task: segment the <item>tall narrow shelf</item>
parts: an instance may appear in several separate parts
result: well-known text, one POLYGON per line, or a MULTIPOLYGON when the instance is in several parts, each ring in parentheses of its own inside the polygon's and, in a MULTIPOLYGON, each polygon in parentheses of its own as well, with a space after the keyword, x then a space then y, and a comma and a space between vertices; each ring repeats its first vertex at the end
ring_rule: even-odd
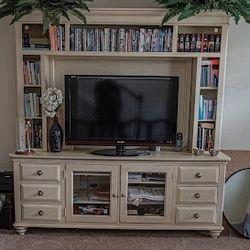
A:
MULTIPOLYGON (((199 124, 207 122, 214 124, 214 147, 220 149, 221 126, 223 105, 225 65, 229 17, 219 12, 206 13, 178 22, 175 18, 160 29, 160 25, 165 10, 159 9, 105 9, 97 8, 86 14, 88 26, 84 26, 77 18, 72 17, 71 21, 63 20, 59 29, 52 28, 46 33, 42 34, 42 14, 36 13, 24 17, 16 25, 17 70, 18 74, 17 80, 18 88, 18 116, 24 116, 23 102, 25 93, 29 92, 42 94, 48 86, 55 86, 63 90, 63 74, 86 74, 92 74, 100 72, 110 74, 112 68, 105 70, 101 65, 102 60, 107 68, 109 61, 124 64, 128 61, 132 65, 126 65, 129 74, 146 74, 171 75, 180 77, 179 109, 178 114, 178 132, 183 132, 184 144, 189 146, 189 151, 197 146, 199 124), (31 85, 24 83, 22 64, 24 58, 39 58, 41 65, 41 86, 31 85), (203 86, 200 81, 202 72, 202 62, 213 59, 219 60, 219 77, 217 86, 203 86), (200 95, 216 100, 217 106, 215 117, 204 117, 200 120, 199 113, 199 105, 200 95), (111 47, 103 49, 106 31, 106 38, 112 35, 112 29, 116 36, 116 45, 119 49, 112 49, 112 36, 109 41, 111 47), (164 42, 160 45, 158 50, 152 49, 153 31, 159 35, 156 41, 172 41, 168 48, 164 42), (128 49, 132 42, 130 34, 137 34, 137 41, 140 43, 136 49, 128 49), (94 45, 89 49, 84 49, 84 37, 88 39, 89 44, 94 45), (180 50, 180 37, 183 33, 184 37, 184 50, 180 50), (202 45, 205 49, 195 50, 200 36, 202 45), (71 47, 74 33, 74 44, 78 46, 77 51, 71 47), (143 69, 135 71, 134 62, 143 69), (170 35, 169 40, 166 35, 170 35)), ((37 121, 41 121, 42 127, 42 149, 47 151, 47 143, 48 124, 43 109, 40 116, 32 116, 31 118, 37 121)), ((59 117, 63 124, 63 106, 59 117)), ((124 74, 124 70, 120 69, 118 71, 124 74)))

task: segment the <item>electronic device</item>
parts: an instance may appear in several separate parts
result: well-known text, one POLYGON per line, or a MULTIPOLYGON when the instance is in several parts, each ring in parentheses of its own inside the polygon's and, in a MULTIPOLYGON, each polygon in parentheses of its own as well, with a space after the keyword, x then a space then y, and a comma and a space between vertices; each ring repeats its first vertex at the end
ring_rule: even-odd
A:
POLYGON ((135 155, 139 152, 125 150, 125 146, 129 146, 136 145, 141 146, 160 145, 174 145, 176 141, 176 134, 177 124, 179 77, 143 76, 107 76, 95 75, 91 76, 87 75, 65 75, 65 134, 66 144, 73 145, 111 145, 116 146, 116 150, 103 150, 94 153, 109 155, 135 155))
POLYGON ((13 172, 11 171, 2 171, 4 172, 0 172, 0 193, 5 197, 4 200, 4 205, 1 211, 0 216, 0 228, 6 228, 11 229, 13 226, 15 216, 14 211, 14 195, 13 190, 14 192, 13 176, 13 172))

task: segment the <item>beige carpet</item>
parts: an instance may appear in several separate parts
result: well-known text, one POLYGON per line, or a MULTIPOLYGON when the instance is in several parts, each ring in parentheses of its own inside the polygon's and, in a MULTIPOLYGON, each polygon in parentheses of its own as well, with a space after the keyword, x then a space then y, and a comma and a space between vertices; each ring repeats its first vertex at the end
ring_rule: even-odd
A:
POLYGON ((38 229, 30 229, 25 236, 19 236, 14 231, 0 230, 0 250, 54 250, 59 250, 63 249, 68 250, 160 250, 164 249, 175 250, 231 250, 237 250, 239 249, 250 250, 250 240, 235 236, 229 237, 223 236, 216 240, 211 238, 208 236, 197 232, 177 231, 131 231, 101 230, 72 230, 38 229))

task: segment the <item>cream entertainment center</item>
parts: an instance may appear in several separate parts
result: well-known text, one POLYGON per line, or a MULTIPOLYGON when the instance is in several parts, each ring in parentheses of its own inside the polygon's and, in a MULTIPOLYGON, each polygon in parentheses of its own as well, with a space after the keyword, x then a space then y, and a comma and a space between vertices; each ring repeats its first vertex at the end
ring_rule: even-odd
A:
MULTIPOLYGON (((84 27, 75 17, 69 22, 62 22, 62 26, 55 28, 51 27, 48 35, 42 33, 41 17, 38 12, 25 17, 15 25, 16 39, 19 134, 22 135, 25 122, 29 120, 32 125, 31 137, 34 154, 27 155, 11 154, 14 166, 16 220, 14 226, 19 234, 24 235, 28 227, 68 228, 179 230, 206 230, 214 237, 218 237, 223 230, 222 217, 226 163, 231 159, 222 153, 211 157, 206 150, 210 148, 220 149, 225 77, 225 66, 229 17, 218 12, 206 13, 179 22, 173 18, 166 26, 159 27, 164 13, 162 9, 92 9, 87 16, 88 26, 84 27), (164 146, 160 152, 152 151, 149 155, 130 156, 103 156, 90 154, 94 150, 101 148, 102 144, 82 147, 71 145, 65 145, 61 153, 48 152, 48 135, 49 121, 39 103, 39 98, 46 88, 53 86, 64 90, 64 75, 93 75, 178 77, 179 81, 177 121, 176 131, 183 134, 183 145, 187 149, 179 153, 164 146), (196 156, 191 153, 192 149, 197 147, 205 150, 204 156, 196 156), (119 36, 119 44, 113 45, 113 32, 119 36), (137 46, 132 42, 137 39, 137 46)), ((64 130, 65 112, 66 108, 64 104, 59 113, 59 119, 64 130)))

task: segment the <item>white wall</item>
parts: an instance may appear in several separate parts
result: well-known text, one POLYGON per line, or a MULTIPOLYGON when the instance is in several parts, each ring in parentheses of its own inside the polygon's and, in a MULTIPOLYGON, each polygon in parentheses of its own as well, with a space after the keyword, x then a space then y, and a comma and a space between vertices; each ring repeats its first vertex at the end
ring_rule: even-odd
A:
POLYGON ((239 150, 250 150, 250 25, 243 22, 241 22, 237 27, 232 20, 230 27, 229 36, 227 67, 226 76, 225 100, 222 136, 222 149, 239 150))
POLYGON ((8 154, 15 149, 15 145, 16 117, 16 75, 15 54, 14 31, 14 27, 9 25, 10 20, 5 18, 6 19, 0 20, 0 169, 10 169, 11 165, 8 154))
MULTIPOLYGON (((249 45, 250 35, 250 25, 242 23, 236 27, 232 22, 229 37, 229 42, 228 65, 226 79, 225 104, 225 110, 223 123, 222 144, 223 149, 237 149, 250 150, 250 49, 249 45)), ((5 19, 0 20, 0 84, 1 88, 0 93, 0 115, 1 119, 0 138, 0 169, 10 168, 11 164, 7 154, 15 149, 16 98, 16 78, 14 32, 14 27, 9 25, 9 19, 5 19)), ((126 1, 122 0, 96 0, 92 6, 99 7, 156 7, 152 0, 130 0, 126 1)))

